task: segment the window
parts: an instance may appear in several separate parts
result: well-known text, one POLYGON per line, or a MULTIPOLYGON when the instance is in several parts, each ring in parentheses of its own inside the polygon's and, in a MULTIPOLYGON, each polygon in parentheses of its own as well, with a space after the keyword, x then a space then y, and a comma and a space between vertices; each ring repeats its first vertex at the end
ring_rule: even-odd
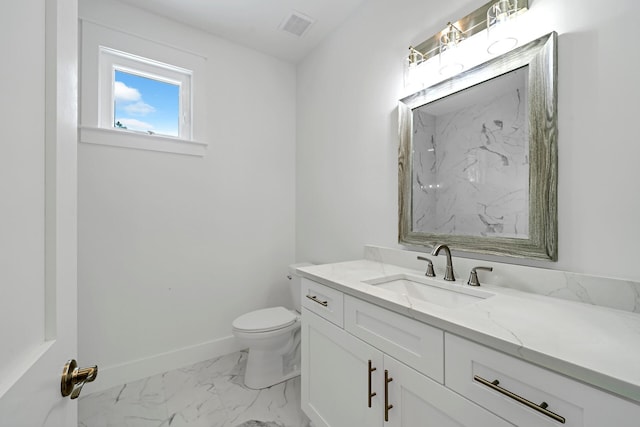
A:
POLYGON ((205 140, 208 126, 206 93, 207 58, 200 54, 91 22, 82 19, 81 24, 82 44, 81 49, 80 108, 80 142, 84 143, 196 156, 205 156, 208 145, 205 140))
POLYGON ((191 71, 170 65, 107 48, 101 46, 100 51, 100 127, 142 132, 149 135, 169 136, 188 140, 192 139, 191 130, 190 97, 191 71))

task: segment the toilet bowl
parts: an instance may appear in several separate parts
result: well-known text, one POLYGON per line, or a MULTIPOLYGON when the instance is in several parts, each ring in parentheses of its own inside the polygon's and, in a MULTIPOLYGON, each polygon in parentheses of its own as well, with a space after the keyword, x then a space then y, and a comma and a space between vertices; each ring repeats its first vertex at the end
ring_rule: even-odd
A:
POLYGON ((289 265, 290 273, 288 277, 295 311, 282 307, 274 307, 257 310, 241 315, 232 322, 233 334, 240 343, 249 349, 244 380, 246 386, 252 389, 263 389, 285 381, 296 376, 300 375, 300 284, 301 278, 294 272, 297 267, 310 265, 309 263, 289 265))

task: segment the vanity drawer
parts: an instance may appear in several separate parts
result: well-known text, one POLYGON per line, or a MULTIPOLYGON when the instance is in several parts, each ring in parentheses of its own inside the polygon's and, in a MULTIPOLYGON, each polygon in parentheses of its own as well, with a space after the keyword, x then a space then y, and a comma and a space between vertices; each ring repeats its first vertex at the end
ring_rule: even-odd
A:
POLYGON ((378 349, 442 384, 444 380, 444 344, 443 331, 383 308, 346 295, 344 316, 345 329, 352 334, 371 344, 378 349))
POLYGON ((619 427, 637 427, 640 419, 640 406, 572 379, 462 338, 446 333, 445 338, 446 361, 445 366, 445 385, 450 388, 501 417, 521 427, 556 426, 583 427, 600 427, 608 425, 619 427))
POLYGON ((334 289, 307 279, 303 277, 301 285, 302 306, 342 328, 343 326, 343 293, 334 289))

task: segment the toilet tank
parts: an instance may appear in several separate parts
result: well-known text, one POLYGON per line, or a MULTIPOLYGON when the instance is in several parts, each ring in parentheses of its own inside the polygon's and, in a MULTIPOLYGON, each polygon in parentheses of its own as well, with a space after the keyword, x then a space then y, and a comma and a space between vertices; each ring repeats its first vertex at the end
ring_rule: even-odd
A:
POLYGON ((314 264, 303 262, 305 263, 300 263, 289 265, 289 273, 287 277, 289 281, 290 292, 293 300, 294 307, 297 312, 301 312, 301 277, 295 272, 298 267, 310 266, 314 264))

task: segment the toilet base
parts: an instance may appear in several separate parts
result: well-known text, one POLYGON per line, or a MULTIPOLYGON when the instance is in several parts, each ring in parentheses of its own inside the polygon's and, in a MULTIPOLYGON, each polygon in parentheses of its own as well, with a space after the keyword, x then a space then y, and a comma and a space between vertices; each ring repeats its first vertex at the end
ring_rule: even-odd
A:
MULTIPOLYGON (((249 357, 247 362, 247 366, 245 374, 244 383, 247 388, 258 390, 270 387, 281 383, 300 375, 300 369, 293 370, 288 373, 284 374, 281 369, 273 369, 274 364, 271 361, 269 365, 262 364, 259 360, 261 358, 254 358, 254 363, 250 365, 251 359, 251 352, 255 354, 255 350, 249 352, 249 357)), ((279 365, 282 365, 282 357, 280 357, 279 365)))
POLYGON ((300 375, 300 331, 299 327, 290 338, 287 344, 281 347, 280 351, 272 349, 263 349, 250 346, 248 354, 244 380, 245 386, 251 389, 264 389, 283 382, 300 375))

